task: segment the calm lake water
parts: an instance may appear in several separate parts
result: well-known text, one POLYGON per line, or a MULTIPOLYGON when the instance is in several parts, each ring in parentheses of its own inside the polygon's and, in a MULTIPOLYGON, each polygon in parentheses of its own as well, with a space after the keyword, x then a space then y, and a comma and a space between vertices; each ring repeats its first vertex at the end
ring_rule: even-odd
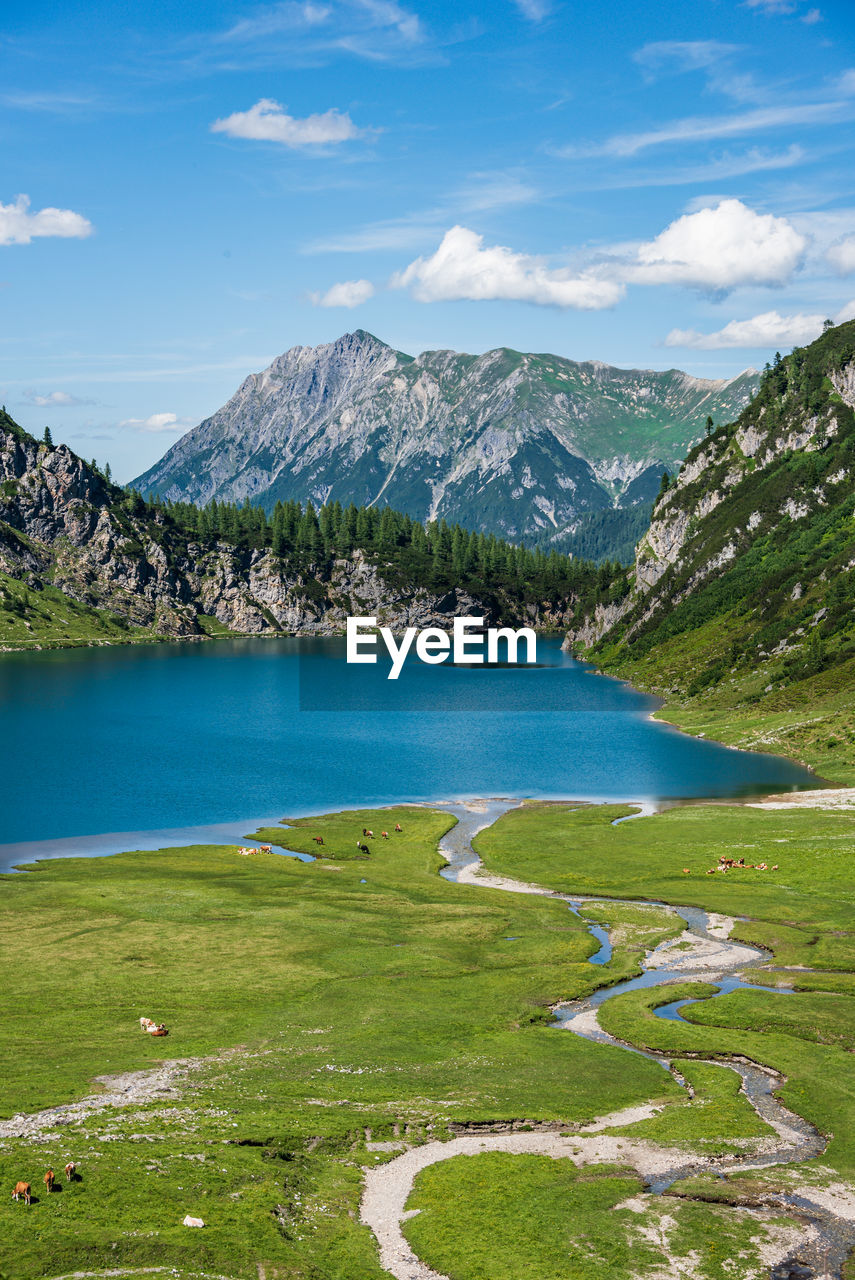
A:
MULTIPOLYGON (((780 758, 737 752, 686 737, 648 719, 657 702, 615 680, 600 677, 560 652, 560 639, 539 639, 537 668, 466 668, 409 663, 398 682, 387 681, 384 667, 346 667, 342 640, 249 640, 4 655, 0 660, 0 740, 4 745, 0 793, 0 845, 224 824, 219 831, 250 830, 249 819, 273 819, 349 806, 495 795, 605 799, 741 796, 752 792, 816 785, 810 773, 780 758)), ((17 852, 8 848, 0 850, 0 866, 17 852)), ((83 851, 86 842, 72 841, 67 851, 83 851)))

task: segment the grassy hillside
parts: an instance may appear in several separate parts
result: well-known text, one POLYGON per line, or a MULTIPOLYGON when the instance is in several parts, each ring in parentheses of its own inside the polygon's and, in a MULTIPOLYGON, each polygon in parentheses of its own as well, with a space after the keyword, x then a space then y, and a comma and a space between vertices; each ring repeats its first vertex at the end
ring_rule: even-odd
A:
POLYGON ((855 523, 855 414, 852 409, 855 362, 855 322, 848 322, 768 368, 758 395, 736 422, 715 431, 690 452, 677 480, 659 497, 650 531, 640 544, 635 572, 627 577, 624 614, 591 653, 598 664, 666 697, 665 719, 735 744, 782 751, 805 761, 825 775, 855 783, 855 523))

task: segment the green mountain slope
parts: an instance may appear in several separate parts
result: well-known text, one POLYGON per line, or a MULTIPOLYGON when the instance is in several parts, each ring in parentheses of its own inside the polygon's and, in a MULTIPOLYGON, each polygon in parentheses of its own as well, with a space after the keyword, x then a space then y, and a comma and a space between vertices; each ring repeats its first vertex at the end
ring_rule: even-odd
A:
POLYGON ((797 350, 767 370, 758 394, 735 422, 714 432, 690 452, 676 481, 658 498, 649 530, 639 544, 633 572, 612 584, 612 598, 573 629, 572 641, 589 649, 598 663, 666 696, 665 718, 734 743, 785 752, 804 759, 827 776, 855 779, 855 321, 831 329, 809 347, 797 350))

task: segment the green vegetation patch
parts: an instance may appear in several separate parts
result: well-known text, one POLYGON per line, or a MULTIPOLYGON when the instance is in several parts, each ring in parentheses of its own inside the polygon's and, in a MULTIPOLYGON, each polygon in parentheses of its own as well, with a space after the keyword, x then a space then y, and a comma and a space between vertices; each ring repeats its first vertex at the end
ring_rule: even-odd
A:
POLYGON ((604 1165, 577 1169, 569 1159, 488 1153, 457 1157, 422 1170, 407 1208, 419 1211, 403 1228, 416 1254, 433 1269, 456 1280, 518 1280, 522 1276, 548 1280, 624 1280, 628 1277, 661 1276, 665 1265, 705 1280, 732 1280, 737 1259, 742 1280, 766 1274, 759 1261, 759 1245, 768 1239, 769 1225, 709 1205, 672 1202, 640 1195, 641 1185, 635 1174, 604 1165))

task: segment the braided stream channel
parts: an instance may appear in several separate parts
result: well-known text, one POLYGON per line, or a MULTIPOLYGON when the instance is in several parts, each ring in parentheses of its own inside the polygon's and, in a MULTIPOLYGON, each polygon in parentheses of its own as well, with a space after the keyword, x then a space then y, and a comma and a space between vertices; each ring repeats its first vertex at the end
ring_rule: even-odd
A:
MULTIPOLYGON (((690 1089, 674 1061, 614 1038, 599 1025, 598 1010, 605 1002, 628 991, 674 982, 701 981, 718 988, 709 1000, 737 989, 761 989, 784 999, 793 989, 762 987, 741 978, 743 969, 768 963, 770 953, 727 938, 733 922, 696 908, 655 901, 571 896, 485 872, 471 844, 474 837, 518 803, 507 799, 443 805, 459 821, 440 841, 439 849, 447 863, 439 874, 458 883, 550 897, 564 901, 601 945, 589 963, 606 965, 612 955, 608 934, 600 923, 585 918, 586 905, 650 906, 674 912, 685 922, 685 932, 647 952, 640 976, 594 991, 590 996, 555 1006, 553 1027, 657 1061, 683 1088, 690 1089)), ((399 1226, 409 1215, 405 1207, 416 1174, 428 1165, 460 1155, 488 1150, 566 1156, 585 1163, 596 1158, 586 1150, 586 1132, 601 1134, 597 1150, 602 1151, 607 1129, 629 1123, 627 1115, 618 1112, 565 1137, 553 1132, 478 1133, 412 1148, 384 1165, 367 1171, 361 1219, 372 1227, 380 1245, 382 1265, 399 1280, 444 1280, 413 1254, 399 1226)), ((821 1156, 829 1139, 774 1096, 785 1082, 776 1072, 745 1059, 686 1054, 680 1056, 731 1069, 741 1077, 740 1092, 775 1135, 758 1154, 715 1156, 687 1153, 684 1149, 660 1147, 651 1161, 651 1143, 629 1144, 623 1138, 618 1158, 637 1166, 649 1195, 659 1195, 679 1180, 703 1173, 721 1176, 773 1166, 790 1166, 821 1156)), ((855 1217, 836 1215, 823 1196, 803 1187, 799 1192, 771 1192, 763 1205, 798 1220, 805 1228, 802 1241, 768 1270, 769 1280, 840 1280, 845 1262, 855 1249, 855 1217)), ((657 1017, 680 1020, 682 1008, 696 1001, 690 998, 662 1004, 654 1010, 657 1017)))

